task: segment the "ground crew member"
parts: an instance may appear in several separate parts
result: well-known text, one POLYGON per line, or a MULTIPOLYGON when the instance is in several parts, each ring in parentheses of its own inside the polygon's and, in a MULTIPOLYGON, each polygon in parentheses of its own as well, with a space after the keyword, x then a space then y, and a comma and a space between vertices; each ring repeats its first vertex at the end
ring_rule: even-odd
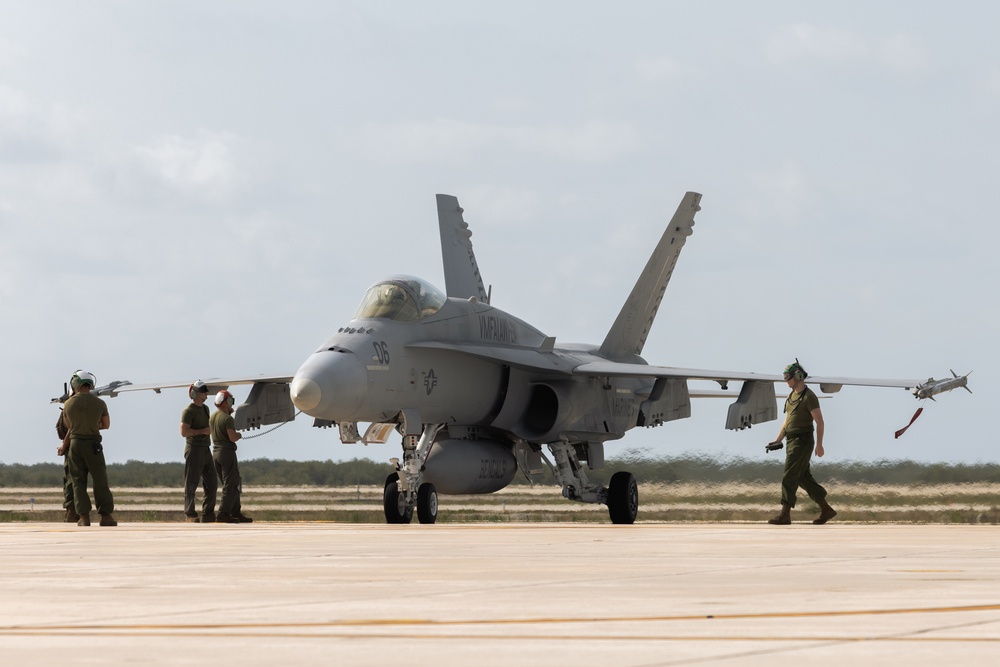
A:
MULTIPOLYGON (((62 456, 64 460, 63 493, 64 521, 68 523, 76 523, 80 518, 75 509, 75 503, 69 459, 69 433, 68 426, 63 417, 63 412, 61 407, 56 424, 56 431, 61 443, 57 450, 57 455, 62 456)), ((76 393, 74 391, 70 396, 76 393)))
POLYGON ((823 457, 824 422, 817 395, 804 383, 808 375, 797 360, 784 368, 783 377, 791 391, 784 406, 785 419, 775 442, 786 439, 786 458, 782 480, 781 512, 767 522, 771 524, 786 525, 791 523, 790 512, 796 503, 796 491, 800 487, 820 506, 821 514, 812 523, 817 525, 824 524, 838 514, 826 501, 827 492, 813 477, 810 470, 810 460, 814 447, 817 457, 823 457))
POLYGON ((210 422, 211 436, 213 443, 213 454, 216 471, 222 482, 222 494, 217 521, 221 523, 249 523, 253 520, 241 513, 241 482, 236 453, 237 447, 236 443, 242 436, 235 428, 235 423, 232 414, 234 410, 235 398, 227 391, 220 391, 213 400, 218 409, 211 415, 210 422))
POLYGON ((71 379, 71 386, 76 393, 65 404, 63 413, 68 429, 70 469, 73 487, 76 512, 79 516, 77 526, 90 526, 91 501, 87 491, 88 476, 92 478, 94 497, 98 512, 101 516, 100 526, 117 526, 113 517, 114 505, 113 496, 109 487, 100 431, 110 428, 110 419, 106 404, 103 400, 91 394, 91 390, 96 386, 96 378, 90 373, 82 370, 76 372, 71 379))
POLYGON ((183 410, 181 417, 180 435, 185 438, 184 463, 185 490, 184 495, 184 511, 188 522, 212 523, 216 521, 215 510, 218 480, 211 449, 210 411, 206 403, 208 396, 208 387, 200 380, 190 385, 188 393, 193 402, 183 410), (196 509, 195 495, 200 481, 204 494, 200 520, 196 509))

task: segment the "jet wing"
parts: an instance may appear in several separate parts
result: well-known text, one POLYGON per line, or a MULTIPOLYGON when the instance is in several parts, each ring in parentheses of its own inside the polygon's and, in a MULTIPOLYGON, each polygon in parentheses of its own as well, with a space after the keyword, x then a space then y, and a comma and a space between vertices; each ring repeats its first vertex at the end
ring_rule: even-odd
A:
MULTIPOLYGON (((191 381, 134 384, 126 380, 118 380, 92 390, 91 395, 115 397, 121 393, 139 391, 153 391, 158 394, 164 389, 186 388, 191 385, 191 381)), ((289 384, 293 378, 293 375, 277 376, 271 376, 262 375, 258 376, 227 378, 210 378, 202 381, 208 386, 210 394, 224 390, 233 385, 264 383, 289 384)), ((50 403, 64 403, 70 396, 67 388, 62 396, 51 398, 50 403)))
MULTIPOLYGON (((203 383, 208 386, 210 393, 226 390, 229 386, 262 383, 288 384, 293 380, 293 375, 259 375, 257 376, 242 376, 222 378, 212 378, 202 379, 203 383)), ((179 382, 152 383, 142 384, 130 384, 119 388, 109 395, 114 396, 122 392, 143 391, 147 390, 159 393, 164 389, 186 388, 191 385, 191 380, 179 382)))
MULTIPOLYGON (((599 361, 582 364, 573 369, 573 374, 589 376, 648 377, 675 379, 705 380, 718 382, 737 381, 784 382, 783 376, 756 373, 682 368, 599 361)), ((890 379, 808 376, 806 384, 820 385, 822 391, 832 393, 836 392, 843 386, 889 387, 911 389, 919 386, 924 381, 916 379, 890 379)))
MULTIPOLYGON (((256 429, 267 425, 283 423, 294 420, 296 413, 290 397, 290 384, 294 375, 257 375, 201 379, 211 393, 217 393, 234 385, 253 385, 245 401, 235 408, 234 417, 237 430, 256 429)), ((117 381, 103 387, 98 388, 91 393, 113 397, 124 392, 149 391, 159 393, 164 389, 183 389, 192 385, 189 381, 134 384, 127 381, 117 381)), ((52 399, 52 403, 63 402, 68 399, 68 392, 61 397, 52 399)))
MULTIPOLYGON (((783 375, 733 371, 669 367, 606 361, 593 361, 580 364, 577 354, 557 349, 550 351, 467 343, 427 341, 410 344, 406 347, 451 350, 529 370, 602 377, 637 377, 714 381, 721 383, 732 381, 784 382, 783 375)), ((820 385, 822 392, 834 393, 844 386, 864 386, 912 389, 921 385, 924 381, 916 379, 893 379, 808 376, 807 384, 820 385)))

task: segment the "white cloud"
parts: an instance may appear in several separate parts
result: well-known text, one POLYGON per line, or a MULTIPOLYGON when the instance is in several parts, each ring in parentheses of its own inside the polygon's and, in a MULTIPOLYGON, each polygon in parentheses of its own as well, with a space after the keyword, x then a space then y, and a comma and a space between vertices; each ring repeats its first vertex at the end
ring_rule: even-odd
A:
POLYGON ((652 83, 658 83, 673 80, 679 77, 682 72, 682 68, 678 62, 669 58, 659 58, 655 59, 642 59, 635 63, 635 68, 637 73, 642 80, 652 83))
POLYGON ((791 160, 786 160, 777 170, 768 172, 759 171, 750 174, 750 181, 757 189, 763 201, 762 205, 758 207, 761 212, 765 213, 769 210, 774 212, 778 218, 787 221, 793 221, 807 198, 807 190, 805 178, 796 164, 791 160))
POLYGON ((995 67, 986 78, 985 85, 986 89, 996 95, 1000 95, 1000 67, 995 67))
POLYGON ((467 160, 482 150, 503 149, 558 158, 596 162, 610 160, 633 151, 638 147, 637 133, 630 124, 592 121, 574 127, 556 126, 530 126, 506 127, 443 119, 430 122, 411 121, 389 124, 366 124, 360 129, 359 140, 361 152, 374 161, 389 163, 443 163, 467 160))
POLYGON ((174 135, 163 136, 148 145, 135 147, 135 153, 141 163, 164 184, 171 188, 186 194, 191 194, 211 200, 227 200, 248 185, 248 175, 241 172, 239 161, 236 154, 240 141, 235 135, 200 130, 195 138, 187 138, 174 135))
POLYGON ((631 125, 626 123, 609 123, 598 121, 591 121, 580 126, 574 127, 551 126, 542 128, 534 127, 523 127, 508 131, 508 135, 513 138, 517 148, 524 152, 538 152, 554 157, 569 159, 578 159, 590 162, 599 162, 615 158, 635 150, 638 145, 637 133, 631 125))
POLYGON ((897 35, 885 41, 879 49, 879 54, 884 62, 894 69, 905 71, 917 71, 926 68, 926 58, 923 50, 917 42, 911 38, 904 35, 897 35))
POLYGON ((28 115, 30 107, 27 95, 22 92, 0 84, 0 124, 0 128, 5 128, 10 123, 21 119, 28 115))
POLYGON ((808 24, 797 24, 784 29, 768 42, 767 51, 769 59, 776 64, 782 64, 806 58, 813 58, 829 61, 846 61, 865 57, 868 53, 867 47, 849 34, 835 29, 820 29, 808 24))
POLYGON ((7 67, 13 67, 21 61, 27 53, 27 50, 20 44, 0 38, 0 69, 7 67))
MULTIPOLYGON (((61 104, 47 105, 36 100, 23 91, 0 84, 0 142, 15 140, 29 143, 35 151, 50 152, 54 146, 64 147, 78 142, 82 136, 87 136, 87 115, 82 109, 69 107, 61 104)), ((26 157, 30 157, 30 150, 26 157)))
POLYGON ((513 225, 525 223, 532 220, 539 203, 538 194, 532 191, 502 187, 475 187, 462 190, 462 199, 476 202, 472 218, 467 212, 465 219, 474 230, 478 222, 487 225, 496 225, 508 228, 513 225))

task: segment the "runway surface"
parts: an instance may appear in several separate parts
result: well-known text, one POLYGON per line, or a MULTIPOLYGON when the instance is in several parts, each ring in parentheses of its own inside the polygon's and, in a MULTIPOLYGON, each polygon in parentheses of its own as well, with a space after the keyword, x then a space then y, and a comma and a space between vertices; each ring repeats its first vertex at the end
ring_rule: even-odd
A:
POLYGON ((773 666, 777 661, 819 665, 939 665, 959 659, 965 664, 993 664, 1000 655, 1000 529, 995 526, 851 525, 642 524, 631 526, 557 524, 392 526, 318 523, 258 523, 247 525, 123 524, 115 528, 30 523, 0 525, 0 651, 4 664, 273 665, 562 665, 577 663, 634 666, 712 664, 773 666))

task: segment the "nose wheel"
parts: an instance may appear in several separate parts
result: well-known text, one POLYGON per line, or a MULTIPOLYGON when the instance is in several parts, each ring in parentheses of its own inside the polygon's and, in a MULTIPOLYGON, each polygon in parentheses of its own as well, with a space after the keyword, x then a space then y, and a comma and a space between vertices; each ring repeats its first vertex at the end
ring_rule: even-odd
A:
POLYGON ((398 473, 394 472, 388 476, 385 483, 383 501, 385 518, 387 523, 392 524, 408 524, 412 521, 413 507, 407 504, 405 497, 399 490, 399 486, 398 482, 399 478, 398 473))
MULTIPOLYGON (((398 473, 392 473, 387 477, 384 488, 383 504, 386 521, 390 524, 408 524, 413 520, 414 506, 408 505, 405 494, 400 492, 398 482, 399 478, 398 473)), ((419 523, 424 524, 432 524, 436 522, 439 507, 438 496, 435 486, 430 483, 424 483, 419 486, 416 501, 416 511, 419 523)))
POLYGON ((432 524, 436 522, 438 511, 438 496, 434 485, 430 483, 424 483, 420 485, 417 496, 417 515, 420 524, 432 524))

